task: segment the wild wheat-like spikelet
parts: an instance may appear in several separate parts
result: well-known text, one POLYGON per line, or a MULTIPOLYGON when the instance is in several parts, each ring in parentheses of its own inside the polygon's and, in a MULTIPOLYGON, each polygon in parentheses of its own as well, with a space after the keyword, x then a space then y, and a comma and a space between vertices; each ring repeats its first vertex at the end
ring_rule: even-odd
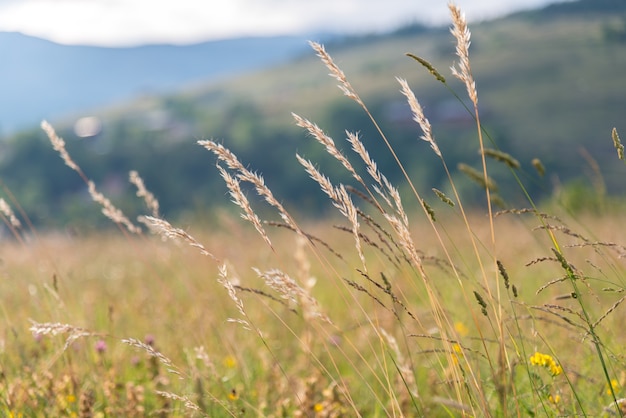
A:
POLYGON ((363 255, 359 234, 358 212, 343 184, 338 187, 333 186, 329 178, 319 172, 310 161, 296 155, 297 159, 305 168, 313 180, 320 184, 321 188, 330 198, 333 204, 340 212, 344 216, 349 220, 352 226, 352 231, 355 239, 355 243, 359 257, 365 270, 367 270, 364 254, 363 255))
POLYGON ((456 66, 451 66, 452 74, 459 79, 465 84, 468 94, 473 104, 477 107, 478 101, 477 92, 475 82, 471 72, 469 56, 469 48, 471 43, 470 39, 471 35, 463 12, 455 5, 450 2, 449 9, 452 15, 453 25, 451 32, 457 41, 456 52, 460 60, 458 70, 456 66))
POLYGON ((166 367, 167 371, 178 376, 182 377, 183 375, 178 368, 174 365, 170 359, 157 350, 152 346, 136 339, 132 338, 128 338, 126 339, 122 339, 121 342, 128 345, 141 349, 151 356, 157 359, 166 367))
POLYGON ((223 168, 218 163, 217 167, 228 188, 234 203, 242 209, 241 217, 246 220, 252 223, 255 228, 269 246, 273 248, 272 243, 262 225, 260 219, 252 209, 248 199, 242 191, 240 186, 240 182, 232 176, 223 168))
POLYGON ((417 267, 422 267, 422 260, 415 246, 409 230, 405 223, 396 216, 385 212, 383 215, 387 221, 391 226, 398 237, 400 245, 411 262, 417 267))
POLYGON ((201 408, 196 404, 187 396, 182 396, 169 392, 161 391, 157 391, 154 392, 159 395, 168 399, 175 400, 183 402, 183 404, 188 410, 197 412, 202 413, 201 408))
POLYGON ((228 321, 237 323, 241 324, 245 328, 243 329, 252 330, 252 324, 248 321, 248 317, 244 309, 243 301, 238 297, 233 281, 228 277, 228 272, 227 267, 224 263, 219 266, 219 277, 218 282, 225 287, 231 299, 235 304, 239 312, 245 319, 239 318, 229 318, 228 321))
POLYGON ((432 129, 430 123, 424 114, 422 106, 419 103, 413 92, 410 88, 406 79, 396 78, 400 84, 402 94, 406 96, 413 114, 413 118, 419 125, 423 132, 423 134, 420 138, 429 143, 431 147, 437 156, 442 157, 441 153, 432 135, 432 129))
POLYGON ((340 211, 350 222, 352 227, 352 231, 355 241, 355 245, 364 270, 367 272, 367 266, 360 239, 358 217, 356 208, 346 190, 344 185, 340 185, 338 191, 341 204, 340 211))
POLYGON ((53 336, 61 334, 76 333, 86 333, 87 331, 83 328, 67 324, 59 323, 38 323, 34 321, 31 321, 31 325, 29 329, 33 334, 38 335, 51 335, 53 336))
POLYGON ((136 186, 137 190, 136 196, 143 198, 147 207, 151 212, 153 217, 159 217, 159 203, 152 193, 146 189, 143 179, 139 175, 137 171, 134 170, 129 172, 129 178, 130 182, 136 186))
POLYGON ((264 198, 266 202, 278 210, 280 218, 299 234, 304 235, 302 231, 291 216, 284 207, 274 196, 270 189, 266 186, 262 176, 247 169, 243 165, 233 153, 222 145, 210 140, 200 140, 197 143, 213 153, 231 169, 237 171, 237 178, 250 183, 254 186, 258 195, 264 198))
POLYGON ((316 181, 320 186, 323 192, 327 194, 332 201, 337 202, 339 198, 337 191, 331 180, 326 176, 319 172, 319 171, 314 165, 311 161, 305 159, 298 154, 295 155, 298 161, 305 169, 312 179, 316 181))
POLYGON ((261 271, 256 268, 252 268, 255 272, 268 286, 281 295, 282 298, 288 300, 295 305, 302 305, 304 310, 305 317, 311 318, 316 317, 321 319, 326 322, 331 323, 330 319, 319 310, 319 305, 316 299, 311 296, 309 292, 302 287, 292 278, 282 271, 277 269, 273 269, 266 271, 261 271))
POLYGON ((344 73, 334 62, 330 55, 326 51, 323 45, 312 41, 308 43, 316 52, 318 56, 330 71, 330 75, 340 82, 338 86, 344 94, 362 106, 364 106, 364 104, 356 92, 347 79, 344 73))
MULTIPOLYGON (((379 171, 376 162, 371 157, 360 139, 358 133, 354 133, 347 131, 346 132, 348 142, 352 145, 352 149, 357 153, 365 164, 368 174, 376 181, 376 185, 372 185, 374 190, 385 202, 389 207, 393 207, 393 206, 387 194, 383 190, 386 186, 390 184, 386 177, 379 171)), ((370 199, 365 196, 360 196, 368 201, 381 212, 383 211, 378 202, 373 199, 373 197, 370 199)))
POLYGON ((612 139, 618 155, 618 158, 626 162, 625 157, 624 146, 621 142, 616 128, 612 128, 612 139))
POLYGON ((411 53, 406 53, 405 55, 415 60, 421 64, 424 67, 439 81, 445 84, 446 83, 446 79, 445 78, 431 63, 424 59, 418 56, 411 53))
POLYGON ((453 201, 441 191, 435 188, 430 189, 439 197, 439 199, 448 205, 452 207, 456 206, 455 205, 453 201))
POLYGON ((319 142, 324 145, 328 153, 339 161, 352 175, 360 183, 364 184, 363 180, 343 154, 339 150, 336 146, 332 138, 325 134, 321 128, 308 120, 292 112, 292 115, 296 122, 297 126, 304 128, 319 142))
POLYGON ((88 186, 89 193, 93 200, 98 203, 103 207, 102 212, 105 216, 114 222, 119 225, 124 225, 131 233, 140 234, 142 230, 136 226, 124 215, 122 211, 117 208, 102 194, 97 191, 94 183, 88 179, 80 168, 71 158, 66 149, 64 140, 57 135, 53 127, 46 121, 42 121, 41 126, 52 143, 53 149, 57 151, 67 166, 75 170, 88 186))
POLYGON ((364 145, 360 139, 358 132, 354 133, 347 131, 346 132, 348 142, 352 145, 352 149, 358 154, 365 163, 368 174, 375 180, 378 185, 382 186, 382 179, 376 163, 370 156, 364 145))
POLYGON ((133 224, 123 213, 122 211, 113 205, 111 201, 98 191, 93 181, 89 180, 88 183, 88 191, 94 202, 99 203, 102 207, 102 212, 104 215, 115 223, 123 225, 127 228, 130 233, 141 234, 141 229, 133 224))
POLYGON ((402 200, 398 189, 388 182, 387 181, 386 187, 394 203, 396 210, 397 215, 399 216, 403 224, 407 231, 409 230, 409 219, 403 207, 402 200))
POLYGON ((6 201, 2 198, 0 198, 0 211, 9 221, 12 227, 17 228, 21 228, 21 223, 11 208, 6 201))
POLYGON ((96 334, 85 329, 67 324, 57 323, 38 323, 31 320, 31 327, 28 329, 35 335, 49 335, 53 336, 61 334, 69 334, 64 345, 63 351, 67 350, 74 341, 80 338, 96 335, 96 334))
POLYGON ((208 256, 219 263, 219 259, 211 253, 199 242, 185 231, 181 229, 173 227, 170 223, 162 219, 149 216, 144 216, 139 218, 140 221, 148 226, 153 232, 157 233, 166 238, 174 240, 181 240, 187 243, 191 246, 199 249, 202 254, 208 256))
POLYGON ((86 175, 85 177, 80 168, 71 158, 69 154, 66 149, 64 140, 56 134, 54 129, 51 124, 44 120, 41 124, 41 127, 47 135, 52 144, 54 150, 57 151, 67 166, 74 170, 86 181, 86 175))

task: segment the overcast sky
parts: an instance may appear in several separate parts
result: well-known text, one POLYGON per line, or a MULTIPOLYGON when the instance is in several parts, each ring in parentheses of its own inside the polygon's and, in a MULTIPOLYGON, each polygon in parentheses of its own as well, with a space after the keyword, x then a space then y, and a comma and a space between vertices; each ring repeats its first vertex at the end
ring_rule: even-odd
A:
MULTIPOLYGON (((15 31, 52 40, 60 43, 114 46, 125 46, 149 43, 187 43, 240 36, 292 34, 323 30, 347 32, 369 32, 383 30, 414 22, 433 23, 448 23, 447 0, 0 0, 0 31, 15 31)), ((536 8, 559 0, 457 0, 456 4, 463 8, 469 21, 487 19, 517 10, 536 8)))

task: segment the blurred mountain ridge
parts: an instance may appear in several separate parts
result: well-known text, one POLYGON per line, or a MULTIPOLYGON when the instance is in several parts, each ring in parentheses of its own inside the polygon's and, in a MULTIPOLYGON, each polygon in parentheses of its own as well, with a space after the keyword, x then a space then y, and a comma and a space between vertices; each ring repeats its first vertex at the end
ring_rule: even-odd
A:
POLYGON ((162 94, 193 83, 257 70, 284 62, 303 52, 307 46, 305 36, 256 37, 221 40, 187 45, 152 45, 118 48, 87 46, 63 45, 14 32, 0 32, 0 93, 0 136, 37 124, 42 118, 51 119, 87 108, 102 106, 131 99, 144 94, 162 94))

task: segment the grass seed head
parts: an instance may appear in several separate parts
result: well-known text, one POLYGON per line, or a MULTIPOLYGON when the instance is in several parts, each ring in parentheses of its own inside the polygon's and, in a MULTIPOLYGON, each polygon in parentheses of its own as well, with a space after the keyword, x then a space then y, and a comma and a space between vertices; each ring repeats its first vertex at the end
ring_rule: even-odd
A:
POLYGON ((621 142, 616 128, 612 128, 612 139, 618 155, 618 158, 626 162, 625 157, 624 146, 621 142))
POLYGON ((446 80, 444 76, 438 71, 437 71, 431 63, 424 59, 411 53, 405 53, 405 55, 413 59, 418 62, 424 67, 439 81, 445 84, 446 80))

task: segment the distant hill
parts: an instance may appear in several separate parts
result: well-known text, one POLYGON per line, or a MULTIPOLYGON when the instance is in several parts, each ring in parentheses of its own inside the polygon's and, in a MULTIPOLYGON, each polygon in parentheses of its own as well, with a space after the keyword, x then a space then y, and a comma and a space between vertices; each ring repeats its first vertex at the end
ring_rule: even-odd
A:
POLYGON ((306 48, 305 37, 278 37, 234 39, 181 46, 167 45, 157 45, 123 48, 112 48, 62 45, 17 33, 0 32, 0 136, 38 123, 43 118, 51 119, 78 110, 128 100, 143 94, 161 94, 195 82, 254 71, 286 61, 306 48))
MULTIPOLYGON (((340 91, 312 50, 288 62, 239 76, 209 81, 161 95, 156 94, 93 113, 102 123, 103 131, 95 137, 81 140, 73 133, 73 117, 55 123, 75 159, 108 196, 131 214, 145 211, 127 181, 129 170, 137 170, 158 198, 164 215, 172 219, 192 212, 210 217, 210 208, 227 203, 227 193, 210 154, 195 144, 197 138, 215 137, 237 153, 243 163, 263 174, 269 187, 286 206, 318 215, 329 207, 328 200, 295 160, 295 152, 318 163, 320 170, 337 181, 351 182, 343 167, 327 155, 323 148, 294 125, 291 111, 318 123, 350 156, 349 147, 344 140, 345 130, 358 131, 381 170, 394 184, 406 184, 367 115, 340 91)), ((483 125, 497 145, 486 138, 487 146, 498 147, 521 161, 519 176, 535 199, 569 194, 577 205, 592 205, 596 195, 626 196, 623 162, 618 160, 611 138, 611 129, 615 126, 623 139, 626 135, 626 1, 583 0, 473 25, 470 58, 477 85, 483 125), (530 161, 539 157, 546 168, 546 176, 538 175, 530 161)), ((452 93, 419 64, 404 55, 407 51, 429 60, 448 79, 448 86, 464 99, 465 89, 450 73, 450 65, 456 60, 454 40, 446 29, 403 28, 385 35, 327 43, 328 50, 356 89, 395 148, 416 187, 433 205, 438 203, 430 188, 449 191, 446 175, 416 126, 395 77, 406 78, 415 92, 433 126, 433 132, 466 203, 483 204, 485 194, 456 169, 458 162, 480 168, 475 124, 452 93)), ((85 193, 85 184, 62 163, 39 128, 14 134, 0 145, 0 179, 38 224, 65 225, 107 223, 85 193)), ((489 161, 490 172, 500 185, 499 193, 508 205, 528 205, 505 165, 489 161)))

